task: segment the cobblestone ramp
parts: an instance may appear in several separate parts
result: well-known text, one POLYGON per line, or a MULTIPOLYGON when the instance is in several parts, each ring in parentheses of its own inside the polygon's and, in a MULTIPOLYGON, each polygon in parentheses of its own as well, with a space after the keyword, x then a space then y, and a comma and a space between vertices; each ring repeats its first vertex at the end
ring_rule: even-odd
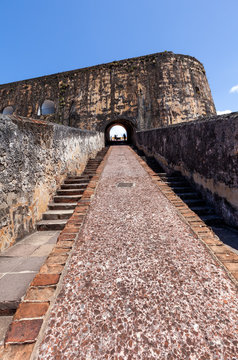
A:
POLYGON ((187 359, 191 360, 204 359, 238 359, 238 335, 237 331, 238 305, 235 286, 223 269, 213 258, 205 247, 193 234, 190 228, 178 215, 174 207, 162 194, 127 146, 116 146, 112 149, 103 172, 94 198, 72 255, 61 289, 51 311, 38 354, 33 358, 42 360, 57 359, 77 360, 82 359, 113 359, 117 360, 136 359, 187 359))

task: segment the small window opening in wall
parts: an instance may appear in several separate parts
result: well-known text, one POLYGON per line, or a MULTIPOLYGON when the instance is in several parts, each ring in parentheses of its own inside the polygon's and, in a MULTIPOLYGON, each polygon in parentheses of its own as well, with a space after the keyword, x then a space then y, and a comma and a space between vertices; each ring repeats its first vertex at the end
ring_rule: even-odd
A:
POLYGON ((42 105, 41 108, 41 112, 40 116, 41 114, 43 115, 47 115, 55 113, 55 106, 53 101, 49 100, 45 100, 42 105))
POLYGON ((110 141, 127 141, 127 132, 125 128, 123 126, 119 125, 114 125, 110 130, 110 141))
POLYGON ((195 89, 196 94, 200 94, 200 91, 199 87, 196 86, 195 89))
POLYGON ((12 114, 14 110, 12 106, 8 106, 4 108, 2 112, 3 115, 8 115, 12 114))

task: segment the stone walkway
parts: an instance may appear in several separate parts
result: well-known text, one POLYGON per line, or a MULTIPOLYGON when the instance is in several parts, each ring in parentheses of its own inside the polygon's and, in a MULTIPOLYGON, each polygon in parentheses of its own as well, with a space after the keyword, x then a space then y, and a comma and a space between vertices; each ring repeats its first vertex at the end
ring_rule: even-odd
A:
POLYGON ((93 201, 75 246, 57 298, 51 310, 38 353, 33 359, 47 360, 52 359, 83 360, 112 359, 116 360, 137 359, 179 359, 183 360, 238 359, 238 337, 237 328, 238 302, 235 285, 228 277, 220 265, 214 260, 205 247, 193 234, 188 225, 181 220, 172 204, 160 193, 159 189, 139 163, 132 151, 127 146, 119 147, 114 146, 112 150, 103 172, 93 201))
POLYGON ((22 298, 25 294, 30 283, 38 272, 41 266, 56 243, 59 231, 42 231, 40 232, 36 232, 26 237, 7 250, 0 254, 0 312, 10 316, 0 316, 0 345, 3 344, 5 333, 12 319, 11 313, 15 311, 22 298))

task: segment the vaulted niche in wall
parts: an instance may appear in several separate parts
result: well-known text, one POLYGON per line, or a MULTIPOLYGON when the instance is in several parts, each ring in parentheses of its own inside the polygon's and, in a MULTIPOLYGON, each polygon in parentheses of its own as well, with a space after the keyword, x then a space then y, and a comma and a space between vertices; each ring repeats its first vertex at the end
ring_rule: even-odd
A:
POLYGON ((128 144, 133 143, 134 136, 135 132, 135 126, 131 121, 127 120, 120 120, 116 121, 113 121, 106 126, 105 131, 105 144, 108 145, 118 144, 123 144, 127 143, 128 144))
POLYGON ((53 101, 49 100, 45 100, 42 105, 41 108, 40 114, 39 114, 39 110, 38 112, 38 116, 39 115, 47 115, 55 113, 55 105, 53 101))
POLYGON ((12 114, 14 110, 12 106, 8 106, 4 108, 2 112, 3 115, 11 115, 12 114))

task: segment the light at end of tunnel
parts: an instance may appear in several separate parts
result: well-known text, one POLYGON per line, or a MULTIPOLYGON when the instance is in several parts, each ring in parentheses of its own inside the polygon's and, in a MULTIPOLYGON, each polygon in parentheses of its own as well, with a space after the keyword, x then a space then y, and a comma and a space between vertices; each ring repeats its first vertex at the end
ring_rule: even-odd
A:
POLYGON ((113 126, 110 130, 110 138, 112 138, 116 136, 120 138, 121 138, 125 135, 127 138, 127 133, 126 129, 122 126, 118 125, 113 126))

